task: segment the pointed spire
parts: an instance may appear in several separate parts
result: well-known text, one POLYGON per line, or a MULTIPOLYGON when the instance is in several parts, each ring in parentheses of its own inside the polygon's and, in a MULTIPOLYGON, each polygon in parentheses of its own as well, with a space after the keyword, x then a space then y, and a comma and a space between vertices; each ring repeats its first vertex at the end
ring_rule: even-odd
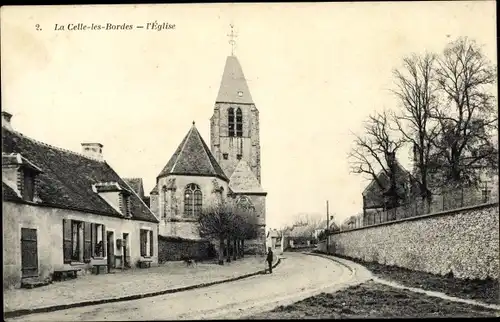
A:
POLYGON ((195 126, 193 121, 193 125, 176 150, 158 177, 170 175, 184 175, 207 176, 219 177, 227 182, 229 180, 215 159, 195 126))
POLYGON ((240 64, 236 56, 227 56, 226 62, 216 102, 237 103, 250 104, 254 104, 245 78, 240 64))

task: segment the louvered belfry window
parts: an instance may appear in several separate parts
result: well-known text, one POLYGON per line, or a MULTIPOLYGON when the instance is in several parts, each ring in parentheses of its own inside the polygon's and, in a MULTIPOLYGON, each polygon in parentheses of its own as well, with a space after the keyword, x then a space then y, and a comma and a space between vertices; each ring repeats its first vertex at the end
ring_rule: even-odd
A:
POLYGON ((238 137, 242 137, 243 135, 243 119, 242 112, 240 108, 239 107, 236 111, 236 136, 238 137))
POLYGON ((236 132, 235 123, 235 117, 234 110, 232 107, 228 109, 228 136, 232 137, 235 136, 236 132))
POLYGON ((237 108, 235 113, 234 107, 233 109, 232 107, 228 109, 228 136, 233 137, 242 137, 243 135, 243 119, 242 110, 239 108, 237 108))

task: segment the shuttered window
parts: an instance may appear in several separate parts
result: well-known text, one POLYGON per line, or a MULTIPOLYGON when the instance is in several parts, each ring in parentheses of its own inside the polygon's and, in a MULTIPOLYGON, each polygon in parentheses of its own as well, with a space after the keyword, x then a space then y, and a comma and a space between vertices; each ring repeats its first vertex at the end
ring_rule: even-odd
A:
POLYGON ((149 245, 150 250, 149 254, 150 256, 154 256, 153 253, 154 255, 154 250, 153 235, 153 231, 151 231, 153 230, 149 231, 149 245))
POLYGON ((38 268, 37 245, 37 230, 35 229, 21 228, 21 250, 22 272, 22 277, 38 277, 38 268))
POLYGON ((71 221, 66 219, 63 219, 63 253, 64 263, 69 263, 71 262, 72 252, 72 236, 71 221))
POLYGON ((106 257, 106 253, 107 243, 105 236, 106 229, 105 225, 101 225, 102 247, 102 256, 105 257, 106 257))
POLYGON ((143 257, 147 256, 147 243, 148 231, 140 229, 140 253, 143 257))

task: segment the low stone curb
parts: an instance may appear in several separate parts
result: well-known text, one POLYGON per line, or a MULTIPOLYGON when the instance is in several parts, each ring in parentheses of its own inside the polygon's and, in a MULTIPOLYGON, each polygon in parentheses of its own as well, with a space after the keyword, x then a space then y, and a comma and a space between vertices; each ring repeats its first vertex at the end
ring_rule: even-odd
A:
POLYGON ((434 297, 440 298, 445 300, 467 304, 472 305, 478 306, 486 308, 500 311, 500 305, 490 304, 484 303, 479 301, 473 300, 464 299, 447 295, 445 293, 433 291, 429 291, 420 288, 408 287, 398 283, 375 277, 373 280, 374 282, 386 285, 395 288, 399 289, 408 290, 415 293, 419 293, 434 297))
MULTIPOLYGON (((259 271, 227 279, 193 285, 148 293, 130 295, 117 298, 100 299, 67 304, 49 306, 45 307, 29 309, 22 309, 4 312, 4 319, 11 318, 38 313, 45 313, 79 307, 98 305, 102 304, 134 300, 157 296, 181 292, 215 285, 239 280, 250 277, 256 276, 261 274, 265 274, 265 270, 259 270, 259 271)), ((282 259, 278 257, 277 262, 271 267, 276 268, 280 263, 282 259)))
POLYGON ((404 285, 376 277, 366 268, 363 266, 354 262, 344 259, 320 253, 306 253, 304 254, 315 255, 321 257, 328 258, 337 262, 347 267, 352 270, 355 270, 350 265, 359 267, 364 271, 362 275, 368 274, 369 275, 364 277, 365 281, 373 280, 374 282, 400 289, 408 290, 413 292, 418 293, 451 301, 456 302, 478 306, 495 310, 500 310, 500 305, 489 304, 474 300, 469 300, 450 296, 440 292, 430 291, 424 289, 418 288, 408 287, 404 285))

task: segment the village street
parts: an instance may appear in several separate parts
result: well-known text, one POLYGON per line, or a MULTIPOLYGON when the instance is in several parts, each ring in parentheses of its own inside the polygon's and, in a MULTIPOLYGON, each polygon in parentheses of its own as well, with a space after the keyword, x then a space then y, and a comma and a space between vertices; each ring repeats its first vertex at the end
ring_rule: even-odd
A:
MULTIPOLYGON (((105 304, 23 316, 9 320, 37 321, 118 320, 146 320, 228 318, 238 318, 270 309, 277 305, 285 305, 332 288, 348 283, 355 282, 355 278, 352 272, 346 267, 324 258, 297 253, 285 253, 281 262, 271 274, 260 275, 233 282, 171 294, 130 301, 105 304)), ((189 275, 184 277, 189 280, 189 275)))

